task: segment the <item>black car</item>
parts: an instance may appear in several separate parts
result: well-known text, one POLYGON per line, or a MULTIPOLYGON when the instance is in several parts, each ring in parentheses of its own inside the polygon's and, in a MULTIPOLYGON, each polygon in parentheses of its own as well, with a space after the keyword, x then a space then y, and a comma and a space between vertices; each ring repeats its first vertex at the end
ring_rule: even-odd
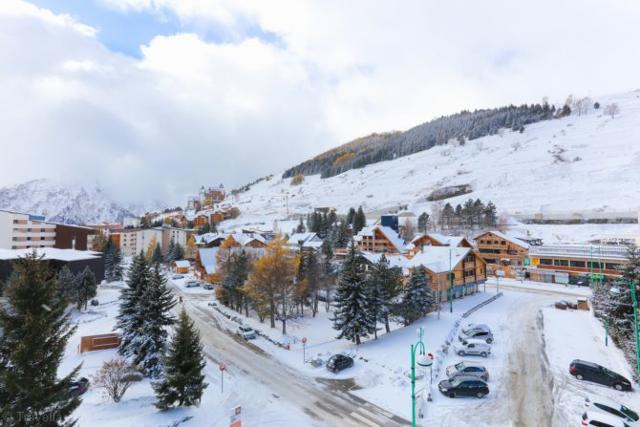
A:
POLYGON ((571 362, 569 369, 570 374, 574 376, 579 380, 584 380, 593 382, 614 388, 619 391, 631 391, 632 389, 631 382, 623 376, 612 371, 600 365, 591 362, 580 360, 575 360, 571 362))
POLYGON ((354 362, 353 358, 340 354, 336 354, 331 357, 327 362, 326 366, 329 371, 336 373, 353 366, 354 362))
POLYGON ((82 377, 75 381, 71 382, 68 390, 70 395, 74 398, 83 394, 88 390, 89 386, 89 381, 86 377, 82 377))
POLYGON ((490 393, 487 383, 475 377, 469 376, 459 376, 453 379, 441 381, 438 385, 438 387, 441 393, 451 398, 459 396, 471 396, 481 398, 490 393))

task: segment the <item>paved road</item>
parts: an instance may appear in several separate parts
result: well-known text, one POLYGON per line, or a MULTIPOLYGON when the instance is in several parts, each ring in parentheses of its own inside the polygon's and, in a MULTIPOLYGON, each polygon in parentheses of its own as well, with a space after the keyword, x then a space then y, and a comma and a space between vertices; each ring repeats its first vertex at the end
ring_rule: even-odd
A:
MULTIPOLYGON (((502 282, 499 286, 500 290, 505 290, 522 292, 542 295, 551 296, 556 296, 560 299, 564 299, 568 298, 575 299, 579 297, 583 297, 585 296, 580 294, 569 292, 564 292, 560 290, 552 289, 548 288, 544 289, 542 284, 540 289, 516 285, 502 284, 502 282)), ((496 288, 495 284, 487 284, 487 288, 494 289, 496 288)))
POLYGON ((217 362, 223 361, 228 367, 230 375, 245 374, 266 385, 274 395, 287 401, 302 409, 321 426, 367 426, 372 427, 383 426, 387 427, 409 425, 409 422, 386 411, 346 391, 335 389, 304 376, 261 351, 256 347, 237 339, 226 331, 212 310, 193 303, 204 299, 203 295, 184 293, 179 287, 174 286, 175 292, 183 298, 183 304, 200 331, 205 351, 208 357, 217 362))

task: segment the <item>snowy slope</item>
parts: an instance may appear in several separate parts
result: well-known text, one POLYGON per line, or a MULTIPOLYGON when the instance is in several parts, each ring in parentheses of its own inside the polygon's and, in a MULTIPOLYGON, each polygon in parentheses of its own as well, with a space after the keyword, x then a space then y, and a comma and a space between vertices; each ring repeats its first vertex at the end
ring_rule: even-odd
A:
POLYGON ((454 204, 460 203, 470 197, 493 201, 501 212, 513 214, 601 212, 637 213, 640 203, 640 90, 629 93, 596 99, 603 106, 599 110, 590 109, 588 113, 529 125, 523 133, 508 131, 467 142, 464 146, 440 146, 408 156, 349 171, 335 177, 320 179, 319 175, 307 176, 301 185, 292 186, 289 179, 280 179, 281 173, 266 181, 261 181, 235 198, 243 213, 235 224, 258 222, 269 224, 275 219, 285 218, 288 214, 307 213, 315 207, 330 206, 344 213, 349 207, 361 205, 368 213, 378 213, 405 205, 413 212, 431 211, 431 203, 425 199, 435 189, 454 185, 471 184, 473 193, 446 200, 454 204), (620 107, 620 114, 613 119, 603 114, 603 107, 615 101, 620 107))
POLYGON ((136 216, 141 213, 132 208, 126 208, 115 203, 104 190, 99 187, 90 187, 62 184, 43 179, 30 181, 10 187, 0 188, 0 209, 11 209, 16 211, 43 215, 50 221, 69 223, 97 223, 102 221, 119 222, 126 217, 136 216))

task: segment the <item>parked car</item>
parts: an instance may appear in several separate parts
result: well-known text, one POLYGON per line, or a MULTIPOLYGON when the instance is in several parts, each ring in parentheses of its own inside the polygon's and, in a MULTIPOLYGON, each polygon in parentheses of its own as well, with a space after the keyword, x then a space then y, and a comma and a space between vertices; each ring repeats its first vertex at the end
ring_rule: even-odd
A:
POLYGON ((336 373, 348 368, 352 367, 354 365, 354 361, 351 357, 344 355, 340 354, 336 354, 329 358, 326 365, 327 369, 332 372, 336 373))
POLYGON ((580 360, 575 360, 571 362, 569 369, 570 374, 577 378, 579 380, 584 380, 589 381, 614 388, 619 391, 631 391, 632 389, 631 383, 627 378, 600 365, 591 362, 580 360))
POLYGON ((481 398, 489 394, 489 389, 487 383, 473 376, 460 376, 453 379, 441 381, 438 385, 438 387, 441 393, 451 398, 459 396, 471 396, 481 398))
POLYGON ((177 280, 182 279, 185 277, 182 275, 173 275, 172 278, 172 280, 177 280))
POLYGON ((470 376, 478 378, 486 382, 489 378, 489 374, 487 368, 477 363, 473 362, 466 361, 462 361, 458 363, 450 366, 446 368, 446 374, 449 380, 457 377, 464 376, 470 376))
POLYGON ((598 409, 599 410, 616 416, 630 422, 637 422, 640 418, 637 412, 619 403, 598 396, 596 397, 586 398, 584 403, 586 408, 598 409))
POLYGON ((471 324, 466 328, 464 328, 461 332, 458 337, 459 341, 462 341, 470 339, 477 339, 485 341, 487 344, 491 344, 494 339, 492 333, 490 329, 487 325, 483 324, 471 324))
POLYGON ((621 419, 612 415, 604 413, 593 411, 588 411, 583 413, 582 418, 581 425, 587 427, 587 426, 608 427, 630 427, 630 425, 625 422, 621 419))
POLYGON ((241 325, 237 327, 237 331, 236 333, 246 340, 255 339, 256 337, 256 333, 254 329, 250 327, 241 325))
POLYGON ((563 301, 556 301, 554 304, 555 308, 563 310, 565 310, 567 309, 567 305, 565 301, 561 300, 563 301))
POLYGON ((207 284, 204 284, 203 288, 207 290, 213 290, 214 288, 215 287, 211 284, 209 283, 205 283, 207 284))
POLYGON ((186 288, 200 287, 200 283, 197 281, 189 281, 185 283, 186 288))
POLYGON ((212 307, 216 307, 217 305, 218 304, 214 301, 210 301, 208 304, 208 306, 212 307))
POLYGON ((83 394, 88 390, 89 386, 89 379, 85 378, 86 377, 82 377, 75 381, 71 382, 68 390, 70 395, 74 398, 83 394))
POLYGON ((470 339, 463 341, 457 345, 454 345, 454 349, 456 353, 460 356, 471 355, 478 355, 483 357, 487 357, 491 352, 491 346, 484 342, 470 339))

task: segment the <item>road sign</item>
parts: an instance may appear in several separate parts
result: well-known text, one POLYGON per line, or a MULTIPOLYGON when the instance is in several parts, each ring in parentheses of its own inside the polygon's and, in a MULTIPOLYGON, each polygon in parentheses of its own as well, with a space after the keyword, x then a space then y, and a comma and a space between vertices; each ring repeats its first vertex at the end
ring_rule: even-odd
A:
POLYGON ((496 271, 496 276, 499 277, 505 277, 505 273, 504 270, 499 269, 497 270, 496 271))
POLYGON ((241 406, 239 405, 232 410, 230 418, 230 427, 241 427, 241 406))
POLYGON ((302 343, 305 344, 306 344, 307 340, 307 338, 305 337, 302 338, 302 343))

